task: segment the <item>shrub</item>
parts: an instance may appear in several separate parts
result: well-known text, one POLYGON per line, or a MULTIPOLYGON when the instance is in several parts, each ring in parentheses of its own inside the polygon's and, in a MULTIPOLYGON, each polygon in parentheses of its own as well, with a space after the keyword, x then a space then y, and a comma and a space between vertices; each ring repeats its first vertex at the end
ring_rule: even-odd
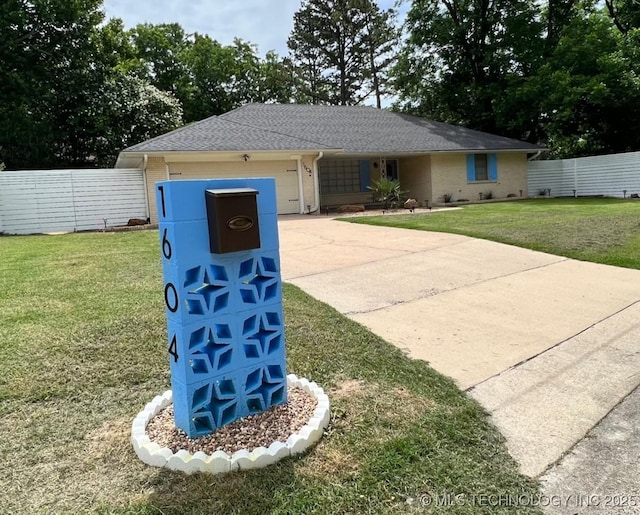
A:
POLYGON ((384 209, 395 208, 399 207, 401 205, 403 198, 405 192, 400 189, 400 184, 398 180, 391 180, 385 177, 383 177, 378 180, 374 181, 372 186, 367 187, 373 192, 374 201, 378 202, 382 202, 384 209))

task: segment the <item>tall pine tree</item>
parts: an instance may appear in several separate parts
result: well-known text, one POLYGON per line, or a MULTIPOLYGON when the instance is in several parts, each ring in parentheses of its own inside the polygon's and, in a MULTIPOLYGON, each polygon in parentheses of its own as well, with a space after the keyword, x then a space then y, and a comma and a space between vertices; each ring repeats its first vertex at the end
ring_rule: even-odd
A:
POLYGON ((358 104, 371 95, 376 95, 378 106, 387 82, 387 72, 392 59, 392 51, 399 35, 393 24, 393 11, 381 11, 375 2, 368 0, 306 0, 299 11, 294 15, 294 28, 288 40, 292 60, 298 71, 298 101, 304 102, 348 105, 358 104))

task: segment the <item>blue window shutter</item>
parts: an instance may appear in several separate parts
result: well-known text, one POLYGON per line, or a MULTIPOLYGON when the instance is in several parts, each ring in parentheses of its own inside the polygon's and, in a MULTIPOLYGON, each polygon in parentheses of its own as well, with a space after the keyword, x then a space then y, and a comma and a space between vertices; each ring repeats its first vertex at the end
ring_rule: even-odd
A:
POLYGON ((359 160, 360 178, 360 191, 364 192, 369 191, 368 187, 370 184, 370 161, 366 160, 359 160))
POLYGON ((475 180, 475 155, 473 154, 468 154, 467 157, 467 181, 470 182, 474 182, 475 180))
POLYGON ((488 154, 489 181, 497 181, 498 177, 497 156, 496 154, 488 154))

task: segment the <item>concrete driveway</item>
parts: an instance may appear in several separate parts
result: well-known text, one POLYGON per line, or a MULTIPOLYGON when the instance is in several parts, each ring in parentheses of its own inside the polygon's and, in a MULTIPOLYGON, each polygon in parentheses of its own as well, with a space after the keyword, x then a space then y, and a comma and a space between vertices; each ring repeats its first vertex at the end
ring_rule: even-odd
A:
POLYGON ((488 409, 525 475, 538 476, 568 450, 640 384, 640 271, 587 263, 492 242, 455 235, 360 225, 336 221, 328 217, 282 217, 279 223, 283 279, 294 284, 372 330, 413 357, 423 359, 440 372, 451 377, 488 409))

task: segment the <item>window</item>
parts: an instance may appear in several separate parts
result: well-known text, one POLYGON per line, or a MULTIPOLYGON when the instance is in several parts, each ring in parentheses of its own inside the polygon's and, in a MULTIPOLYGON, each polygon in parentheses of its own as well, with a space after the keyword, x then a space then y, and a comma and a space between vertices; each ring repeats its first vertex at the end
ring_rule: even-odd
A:
POLYGON ((475 181, 487 181, 489 177, 488 172, 487 154, 475 154, 474 159, 475 163, 475 181))
POLYGON ((498 177, 497 160, 497 154, 467 154, 467 182, 497 182, 498 177))
POLYGON ((397 180, 398 178, 398 161, 396 160, 387 160, 386 163, 386 175, 387 179, 392 180, 397 180))
POLYGON ((366 187, 369 183, 369 161, 361 161, 353 159, 345 159, 343 160, 322 160, 319 164, 319 173, 321 190, 321 194, 349 193, 358 193, 362 191, 367 191, 366 187))

